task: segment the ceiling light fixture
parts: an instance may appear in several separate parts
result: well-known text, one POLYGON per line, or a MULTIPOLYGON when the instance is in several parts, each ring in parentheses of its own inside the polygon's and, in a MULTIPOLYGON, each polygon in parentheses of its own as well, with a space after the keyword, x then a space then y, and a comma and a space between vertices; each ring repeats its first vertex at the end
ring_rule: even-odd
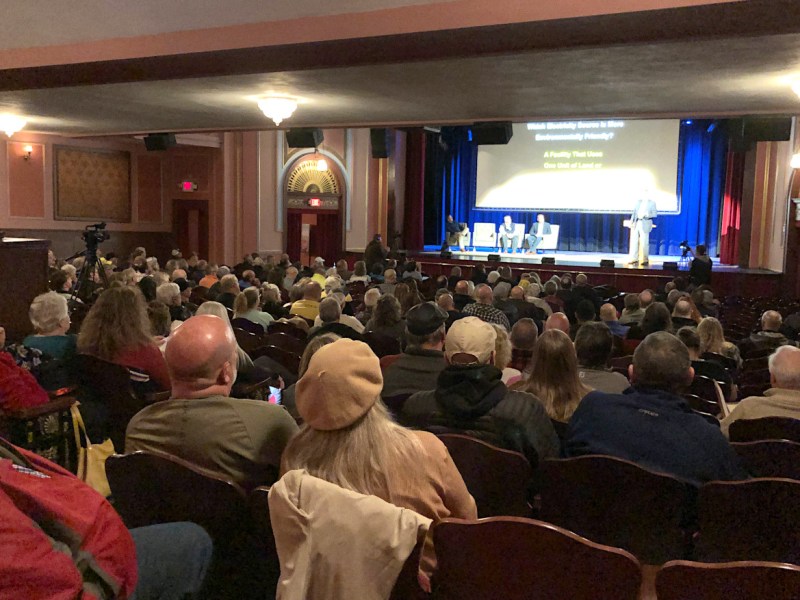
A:
POLYGON ((7 113, 0 115, 0 130, 4 131, 9 138, 13 136, 13 134, 24 128, 27 123, 26 119, 15 115, 7 113))
POLYGON ((297 107, 297 100, 286 97, 267 97, 258 101, 258 105, 264 115, 274 121, 275 125, 279 126, 282 121, 291 117, 297 107))

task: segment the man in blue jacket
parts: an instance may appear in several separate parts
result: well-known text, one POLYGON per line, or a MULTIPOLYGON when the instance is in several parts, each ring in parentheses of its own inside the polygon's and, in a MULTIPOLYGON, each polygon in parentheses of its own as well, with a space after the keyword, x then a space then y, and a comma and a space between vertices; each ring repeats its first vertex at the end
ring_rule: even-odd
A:
POLYGON ((674 336, 664 331, 649 335, 637 348, 629 371, 633 387, 622 394, 590 393, 582 401, 569 422, 565 442, 566 456, 597 454, 610 455, 635 462, 646 468, 673 475, 695 485, 714 480, 743 480, 749 477, 720 429, 693 412, 678 394, 690 384, 694 375, 687 348, 674 336))

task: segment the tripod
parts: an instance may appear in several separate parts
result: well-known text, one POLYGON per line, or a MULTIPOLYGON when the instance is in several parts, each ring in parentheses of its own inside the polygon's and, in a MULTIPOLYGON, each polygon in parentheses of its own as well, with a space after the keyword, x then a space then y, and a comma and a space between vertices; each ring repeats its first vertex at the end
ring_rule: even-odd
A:
MULTIPOLYGON (((74 301, 76 297, 85 302, 89 299, 94 292, 99 282, 105 290, 109 288, 109 283, 104 268, 97 257, 97 247, 89 245, 83 253, 85 260, 84 264, 81 270, 70 300, 74 301)), ((79 252, 74 258, 81 255, 79 252)))

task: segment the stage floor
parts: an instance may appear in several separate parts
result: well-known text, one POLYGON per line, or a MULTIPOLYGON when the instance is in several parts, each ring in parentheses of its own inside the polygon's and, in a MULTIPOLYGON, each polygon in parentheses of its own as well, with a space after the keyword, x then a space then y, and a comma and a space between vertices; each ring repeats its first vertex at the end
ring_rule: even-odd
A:
MULTIPOLYGON (((682 261, 681 256, 659 255, 650 255, 650 265, 631 267, 627 266, 628 254, 623 254, 588 252, 560 252, 546 251, 541 254, 500 253, 500 262, 509 264, 530 265, 540 265, 542 258, 549 257, 554 258, 556 265, 572 267, 600 267, 600 260, 614 260, 616 269, 628 269, 634 271, 643 271, 662 270, 664 262, 675 262, 679 264, 679 269, 689 271, 689 261, 682 261)), ((488 255, 496 253, 484 250, 467 250, 463 252, 453 249, 451 260, 488 261, 488 255)), ((772 271, 759 269, 741 269, 737 266, 731 265, 719 265, 718 260, 714 260, 714 272, 741 272, 767 274, 776 274, 772 271)), ((420 254, 428 258, 440 258, 440 247, 426 246, 425 251, 420 254)))

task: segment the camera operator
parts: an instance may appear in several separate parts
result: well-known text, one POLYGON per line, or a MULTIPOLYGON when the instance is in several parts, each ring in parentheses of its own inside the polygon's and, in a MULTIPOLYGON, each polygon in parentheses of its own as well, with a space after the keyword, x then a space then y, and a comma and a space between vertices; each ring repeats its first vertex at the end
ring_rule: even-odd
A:
POLYGON ((694 251, 686 244, 686 250, 693 258, 690 265, 689 276, 690 280, 695 287, 702 285, 708 285, 711 281, 712 266, 713 264, 711 259, 708 255, 706 246, 701 244, 696 247, 694 251))

